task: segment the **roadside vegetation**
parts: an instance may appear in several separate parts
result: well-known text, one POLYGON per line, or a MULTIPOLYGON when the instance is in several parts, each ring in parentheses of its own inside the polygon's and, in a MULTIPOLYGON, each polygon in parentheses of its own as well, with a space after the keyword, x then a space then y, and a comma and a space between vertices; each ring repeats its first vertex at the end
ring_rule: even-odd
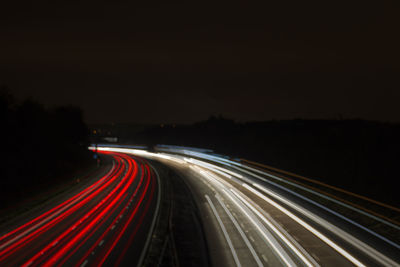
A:
POLYGON ((72 183, 76 182, 74 174, 83 169, 89 170, 94 164, 91 153, 87 149, 89 141, 89 134, 88 129, 83 120, 82 112, 79 108, 70 106, 58 107, 49 109, 30 98, 19 102, 3 87, 0 92, 0 117, 1 127, 0 136, 1 140, 0 185, 0 210, 12 207, 20 202, 47 191, 64 183, 72 183))

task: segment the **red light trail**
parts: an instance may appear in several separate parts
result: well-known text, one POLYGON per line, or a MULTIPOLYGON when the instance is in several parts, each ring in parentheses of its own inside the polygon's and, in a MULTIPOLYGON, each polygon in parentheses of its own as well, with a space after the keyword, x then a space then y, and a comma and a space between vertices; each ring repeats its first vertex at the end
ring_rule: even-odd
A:
MULTIPOLYGON (((134 233, 140 228, 144 217, 149 213, 149 207, 154 199, 154 195, 156 180, 147 162, 121 153, 106 153, 113 157, 114 162, 113 166, 105 175, 89 186, 73 196, 26 223, 0 237, 0 265, 5 266, 13 265, 32 266, 42 265, 47 266, 62 265, 66 263, 77 264, 87 263, 90 257, 90 264, 102 265, 120 242, 127 229, 132 229, 134 233), (102 250, 94 257, 95 250, 102 250), (138 216, 139 220, 133 220, 138 216)), ((128 244, 124 246, 123 252, 125 253, 133 237, 131 233, 128 244)), ((117 261, 122 261, 120 256, 117 261)))

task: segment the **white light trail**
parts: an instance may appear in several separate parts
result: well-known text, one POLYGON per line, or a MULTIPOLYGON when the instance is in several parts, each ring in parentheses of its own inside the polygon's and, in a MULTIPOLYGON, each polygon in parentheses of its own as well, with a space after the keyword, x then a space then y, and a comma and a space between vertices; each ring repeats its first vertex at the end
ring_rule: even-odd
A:
MULTIPOLYGON (((228 164, 228 166, 250 175, 255 178, 264 182, 266 182, 281 189, 302 199, 342 219, 367 232, 382 240, 400 250, 400 245, 399 245, 388 239, 382 236, 360 224, 342 215, 335 211, 308 198, 285 187, 279 184, 273 182, 265 178, 258 175, 242 169, 244 167, 247 169, 251 169, 255 171, 255 169, 248 167, 244 165, 240 168, 236 166, 233 166, 228 164)), ((261 172, 269 177, 274 179, 296 187, 308 192, 335 203, 350 209, 358 212, 371 218, 384 223, 400 231, 400 227, 388 222, 368 213, 358 209, 339 201, 319 193, 307 188, 267 173, 261 172)), ((223 164, 227 164, 225 163, 221 162, 223 164)))
POLYGON ((286 266, 296 266, 295 264, 273 236, 264 226, 264 225, 260 223, 256 217, 253 216, 249 210, 236 200, 234 196, 229 192, 231 191, 223 190, 226 194, 235 204, 242 212, 252 223, 259 232, 264 239, 267 244, 273 248, 273 250, 279 257, 286 266))
POLYGON ((235 262, 236 264, 236 266, 240 267, 241 265, 236 252, 233 246, 232 242, 220 217, 214 205, 208 195, 204 195, 207 200, 210 206, 212 211, 217 219, 218 222, 222 230, 226 240, 229 246, 235 262))
POLYGON ((239 203, 237 201, 232 195, 232 193, 228 190, 229 186, 224 184, 226 182, 217 178, 217 177, 210 173, 201 169, 201 168, 195 165, 193 169, 201 174, 206 178, 216 187, 221 191, 228 195, 228 196, 239 208, 243 213, 255 226, 268 245, 270 245, 274 251, 286 266, 296 266, 289 256, 284 250, 273 236, 251 213, 251 212, 244 207, 239 203))
POLYGON ((265 223, 266 223, 271 230, 277 235, 278 235, 281 240, 302 260, 306 266, 307 266, 311 267, 316 265, 314 261, 314 265, 304 256, 302 252, 300 252, 298 248, 293 245, 272 223, 268 220, 250 203, 236 192, 235 191, 231 189, 232 193, 237 197, 247 206, 265 223))
MULTIPOLYGON (((392 223, 367 212, 330 197, 300 185, 281 178, 271 174, 234 161, 225 158, 194 151, 184 150, 180 150, 176 148, 173 150, 178 153, 185 153, 197 157, 205 159, 225 165, 239 170, 243 172, 247 173, 256 178, 261 180, 275 185, 291 193, 297 194, 290 190, 264 178, 256 175, 254 172, 267 176, 275 180, 288 184, 315 195, 357 212, 370 218, 385 224, 397 230, 400 230, 400 226, 396 225, 392 223), (251 170, 254 173, 251 173, 243 169, 251 170)), ((344 216, 325 207, 322 208, 333 214, 364 230, 400 250, 400 245, 399 245, 377 233, 367 228, 344 216)), ((307 201, 310 202, 308 198, 307 201)))
MULTIPOLYGON (((309 211, 275 193, 260 185, 253 182, 253 186, 281 201, 287 205, 298 211, 315 222, 339 236, 362 251, 366 254, 373 257, 377 261, 384 265, 397 266, 398 264, 370 246, 330 223, 309 211)), ((301 221, 306 225, 309 225, 277 203, 246 184, 242 184, 243 186, 257 195, 261 198, 275 206, 279 209, 283 211, 284 210, 289 213, 296 218, 301 221)), ((335 246, 339 249, 345 251, 331 241, 335 246)), ((319 231, 309 226, 317 232, 319 231)), ((320 239, 325 241, 330 239, 320 239)), ((351 255, 346 252, 345 255, 351 255)))
MULTIPOLYGON (((200 166, 229 179, 249 190, 267 202, 271 201, 275 204, 272 204, 316 236, 345 257, 357 266, 364 266, 361 262, 324 235, 292 213, 258 191, 246 184, 239 181, 240 180, 250 184, 276 199, 283 202, 312 220, 356 247, 379 262, 384 265, 392 265, 397 266, 398 264, 389 258, 360 240, 312 213, 266 188, 254 182, 248 178, 234 171, 203 161, 171 154, 159 153, 153 153, 138 149, 118 149, 114 148, 98 147, 98 150, 111 151, 135 154, 142 156, 160 158, 176 162, 182 164, 185 162, 200 166)), ((301 198, 340 217, 353 224, 394 246, 399 249, 399 246, 391 241, 347 218, 293 191, 256 174, 254 172, 266 175, 276 180, 291 184, 289 181, 236 162, 220 157, 192 151, 190 153, 186 150, 176 151, 170 149, 170 151, 187 154, 197 157, 203 158, 238 170, 260 180, 267 182, 301 198), (255 171, 250 172, 246 170, 255 171)), ((196 170, 212 181, 216 181, 215 176, 209 172, 196 170)), ((227 187, 219 182, 218 188, 223 189, 227 187)), ((311 193, 318 194, 318 193, 308 189, 311 193)), ((327 196, 321 195, 321 197, 328 198, 327 196)), ((302 188, 302 186, 297 185, 297 187, 302 188)))
POLYGON ((357 266, 366 266, 362 263, 346 251, 331 240, 314 228, 286 209, 269 198, 265 196, 258 191, 252 188, 246 184, 243 184, 244 187, 272 205, 280 210, 305 228, 319 238, 338 252, 350 261, 357 266))
POLYGON ((250 242, 244 232, 241 228, 236 220, 218 195, 216 195, 216 197, 220 204, 228 215, 231 220, 234 224, 236 228, 240 234, 245 243, 249 249, 255 260, 258 266, 263 266, 263 265, 261 261, 250 242))

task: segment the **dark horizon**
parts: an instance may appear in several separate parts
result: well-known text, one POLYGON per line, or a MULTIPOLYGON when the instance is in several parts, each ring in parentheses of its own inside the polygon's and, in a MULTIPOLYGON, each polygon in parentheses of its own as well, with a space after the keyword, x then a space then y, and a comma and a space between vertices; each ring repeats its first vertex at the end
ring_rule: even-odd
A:
POLYGON ((130 125, 142 125, 146 126, 165 125, 192 125, 197 123, 206 121, 213 117, 226 119, 234 121, 236 123, 251 123, 275 121, 307 120, 316 121, 327 121, 342 120, 355 121, 359 120, 382 123, 399 124, 400 120, 380 119, 358 117, 356 116, 346 116, 343 114, 339 113, 328 116, 320 116, 310 117, 306 116, 302 117, 297 115, 291 117, 287 117, 258 119, 251 118, 245 119, 240 119, 221 113, 210 113, 196 119, 188 121, 171 120, 155 121, 135 121, 131 120, 121 121, 117 119, 112 121, 89 121, 87 117, 88 110, 81 106, 69 103, 59 104, 46 104, 42 102, 36 97, 32 95, 15 97, 15 90, 10 90, 9 86, 3 85, 2 88, 2 92, 9 93, 14 99, 17 105, 22 103, 27 100, 33 101, 47 109, 53 109, 64 106, 69 107, 69 106, 81 109, 84 121, 90 126, 97 125, 119 125, 123 124, 130 125))

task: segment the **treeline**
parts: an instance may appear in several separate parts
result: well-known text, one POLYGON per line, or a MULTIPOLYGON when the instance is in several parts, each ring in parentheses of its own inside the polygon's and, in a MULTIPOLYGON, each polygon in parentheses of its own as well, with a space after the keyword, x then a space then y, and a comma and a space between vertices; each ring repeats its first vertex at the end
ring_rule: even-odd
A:
POLYGON ((68 175, 91 162, 91 156, 87 149, 89 132, 83 120, 80 108, 70 106, 47 109, 30 98, 18 104, 12 95, 2 88, 0 95, 0 119, 2 127, 0 133, 1 142, 0 183, 1 192, 0 200, 1 206, 6 206, 9 202, 33 193, 39 189, 48 187, 62 179, 72 179, 68 175))
POLYGON ((212 117, 208 120, 188 126, 177 126, 169 125, 154 127, 145 131, 131 139, 124 142, 143 143, 150 145, 166 144, 207 148, 213 149, 219 153, 255 161, 320 180, 327 183, 334 185, 400 206, 399 188, 400 144, 400 125, 396 124, 359 120, 293 120, 239 123, 220 117, 212 117))

